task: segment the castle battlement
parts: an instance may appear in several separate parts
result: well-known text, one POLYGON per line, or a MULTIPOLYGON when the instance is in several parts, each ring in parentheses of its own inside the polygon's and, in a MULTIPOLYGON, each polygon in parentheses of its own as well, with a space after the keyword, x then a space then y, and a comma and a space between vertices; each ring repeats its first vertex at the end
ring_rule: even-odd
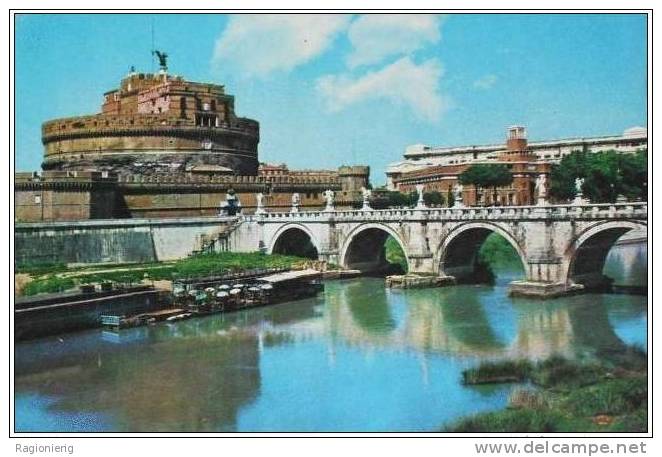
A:
POLYGON ((124 184, 180 184, 184 185, 211 184, 237 185, 241 184, 274 185, 299 185, 317 188, 337 188, 340 184, 340 180, 336 177, 329 176, 328 178, 324 179, 320 177, 274 176, 269 176, 231 175, 227 176, 219 175, 197 175, 177 173, 161 173, 150 175, 137 174, 127 175, 120 175, 117 183, 124 184))

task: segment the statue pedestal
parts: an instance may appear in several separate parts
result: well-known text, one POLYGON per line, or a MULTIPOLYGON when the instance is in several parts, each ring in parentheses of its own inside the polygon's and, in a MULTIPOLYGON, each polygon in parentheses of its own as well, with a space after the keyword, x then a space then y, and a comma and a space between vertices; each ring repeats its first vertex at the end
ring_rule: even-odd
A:
POLYGON ((581 192, 577 192, 575 197, 572 203, 574 205, 583 205, 589 203, 583 197, 583 193, 581 192))

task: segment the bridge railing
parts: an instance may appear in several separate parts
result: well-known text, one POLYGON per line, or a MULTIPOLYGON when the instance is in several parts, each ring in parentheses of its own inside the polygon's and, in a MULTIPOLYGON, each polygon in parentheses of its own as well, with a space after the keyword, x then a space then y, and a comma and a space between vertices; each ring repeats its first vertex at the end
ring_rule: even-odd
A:
POLYGON ((243 216, 246 221, 276 222, 291 221, 311 222, 315 221, 322 222, 331 219, 338 221, 391 221, 424 219, 429 221, 458 220, 490 220, 555 219, 559 220, 576 219, 610 219, 614 218, 639 219, 647 219, 647 202, 621 202, 617 203, 583 204, 564 204, 537 206, 522 206, 439 208, 399 208, 372 210, 349 210, 290 212, 266 213, 255 215, 243 216))

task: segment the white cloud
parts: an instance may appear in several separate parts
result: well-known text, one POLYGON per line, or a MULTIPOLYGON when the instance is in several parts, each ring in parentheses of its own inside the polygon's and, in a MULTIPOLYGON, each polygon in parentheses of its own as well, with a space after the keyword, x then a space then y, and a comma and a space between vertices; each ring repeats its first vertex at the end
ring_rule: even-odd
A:
POLYGON ((345 29, 350 19, 349 15, 235 15, 230 18, 226 28, 216 42, 212 62, 216 67, 229 63, 250 75, 264 76, 275 71, 287 71, 312 59, 324 52, 332 43, 337 34, 345 29))
POLYGON ((496 83, 498 79, 497 75, 492 74, 488 74, 476 80, 473 84, 474 88, 483 90, 487 90, 493 87, 496 83))
POLYGON ((325 98, 328 108, 332 111, 338 111, 353 104, 372 99, 385 99, 397 104, 406 105, 420 118, 433 122, 439 120, 446 104, 439 91, 438 83, 443 73, 440 63, 435 59, 431 59, 419 65, 415 64, 409 57, 405 57, 385 67, 356 78, 346 76, 328 75, 317 80, 317 89, 325 98))
POLYGON ((350 67, 377 64, 392 56, 408 55, 427 44, 437 43, 441 39, 440 30, 443 16, 418 14, 410 15, 374 15, 370 14, 361 16, 350 24, 347 37, 354 48, 346 60, 350 67))

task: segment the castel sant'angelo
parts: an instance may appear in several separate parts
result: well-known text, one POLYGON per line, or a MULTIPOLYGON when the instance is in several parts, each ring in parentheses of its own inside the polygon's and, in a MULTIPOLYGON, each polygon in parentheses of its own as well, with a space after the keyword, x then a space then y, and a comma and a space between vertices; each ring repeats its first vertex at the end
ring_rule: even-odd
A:
POLYGON ((365 166, 342 166, 335 170, 289 170, 286 165, 261 164, 258 159, 259 123, 254 120, 236 116, 233 96, 226 93, 223 85, 188 81, 168 73, 165 54, 157 52, 160 62, 159 73, 138 73, 132 68, 118 88, 105 92, 101 113, 46 121, 42 126, 44 157, 42 173, 16 172, 15 182, 16 220, 21 221, 47 221, 110 218, 178 217, 216 214, 228 191, 235 191, 245 212, 254 212, 257 193, 263 193, 266 208, 283 211, 290 207, 293 194, 299 194, 301 207, 320 208, 323 204, 323 192, 330 189, 335 192, 337 205, 348 207, 361 199, 360 188, 369 185, 369 168, 365 166))

